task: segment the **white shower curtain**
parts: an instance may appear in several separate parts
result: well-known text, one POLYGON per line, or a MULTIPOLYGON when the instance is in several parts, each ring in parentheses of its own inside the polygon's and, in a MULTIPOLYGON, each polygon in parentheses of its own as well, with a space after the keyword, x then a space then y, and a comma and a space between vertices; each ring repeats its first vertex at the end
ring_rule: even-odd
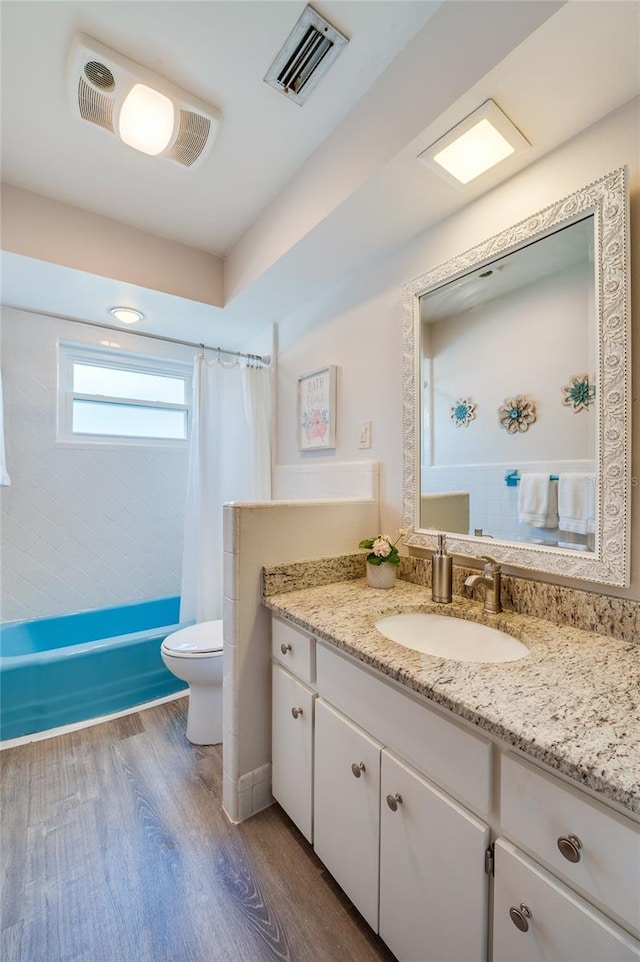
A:
POLYGON ((200 622, 222 618, 222 583, 223 555, 222 506, 225 501, 246 501, 269 500, 271 495, 270 434, 270 382, 268 369, 209 361, 199 354, 194 361, 193 404, 185 518, 180 620, 200 622))

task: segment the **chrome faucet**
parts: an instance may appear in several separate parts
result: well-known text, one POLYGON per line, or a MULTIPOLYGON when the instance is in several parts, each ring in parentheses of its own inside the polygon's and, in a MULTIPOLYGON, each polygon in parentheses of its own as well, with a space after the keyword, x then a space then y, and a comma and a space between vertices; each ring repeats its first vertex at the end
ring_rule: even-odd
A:
POLYGON ((481 556, 485 562, 482 575, 471 575, 466 578, 464 584, 473 590, 477 585, 483 585, 485 589, 484 611, 493 614, 502 612, 501 595, 501 565, 493 559, 488 556, 481 556))

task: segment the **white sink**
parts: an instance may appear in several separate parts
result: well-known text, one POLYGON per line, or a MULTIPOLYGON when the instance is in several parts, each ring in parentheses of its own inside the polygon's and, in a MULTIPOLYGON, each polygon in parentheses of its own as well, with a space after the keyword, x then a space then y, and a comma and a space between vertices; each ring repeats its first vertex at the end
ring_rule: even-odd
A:
POLYGON ((382 618, 376 622, 376 628, 386 637, 408 648, 431 655, 466 662, 489 662, 496 663, 514 661, 525 657, 529 652, 528 648, 509 634, 485 625, 453 617, 427 613, 403 613, 382 618))

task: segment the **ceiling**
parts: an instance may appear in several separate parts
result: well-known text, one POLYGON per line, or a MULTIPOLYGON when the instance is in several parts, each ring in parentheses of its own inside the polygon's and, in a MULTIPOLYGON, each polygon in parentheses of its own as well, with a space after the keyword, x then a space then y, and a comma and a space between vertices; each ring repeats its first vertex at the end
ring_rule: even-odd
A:
POLYGON ((526 0, 333 0, 312 5, 351 40, 302 108, 263 83, 264 75, 306 5, 298 0, 156 0, 75 2, 4 0, 2 7, 2 177, 5 182, 223 258, 225 304, 220 308, 10 253, 3 254, 3 302, 105 321, 105 305, 126 298, 146 313, 148 330, 200 340, 225 339, 228 346, 241 347, 260 329, 314 299, 369 260, 410 239, 639 93, 638 2, 526 0), (222 111, 222 121, 210 154, 199 168, 191 171, 127 148, 109 133, 75 119, 66 100, 64 68, 71 37, 79 30, 162 75, 222 111), (489 97, 493 97, 530 140, 532 149, 458 192, 416 161, 418 154, 489 97))

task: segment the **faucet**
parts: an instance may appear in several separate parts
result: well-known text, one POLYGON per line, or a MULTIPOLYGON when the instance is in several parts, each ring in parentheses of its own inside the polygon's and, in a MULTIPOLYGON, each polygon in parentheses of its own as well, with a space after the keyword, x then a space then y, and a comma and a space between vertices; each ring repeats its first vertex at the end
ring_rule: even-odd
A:
POLYGON ((464 584, 473 590, 476 586, 481 585, 485 587, 484 612, 494 614, 502 612, 501 595, 501 565, 489 556, 481 556, 485 562, 482 575, 471 575, 466 578, 464 584))

